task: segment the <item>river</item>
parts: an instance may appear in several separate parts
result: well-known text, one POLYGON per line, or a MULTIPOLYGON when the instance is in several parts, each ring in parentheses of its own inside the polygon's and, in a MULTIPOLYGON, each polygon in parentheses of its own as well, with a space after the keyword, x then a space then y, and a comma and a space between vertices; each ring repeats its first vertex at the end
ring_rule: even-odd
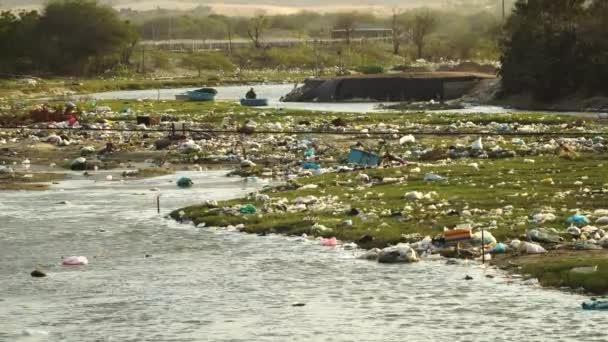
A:
POLYGON ((199 229, 163 218, 173 209, 210 199, 224 199, 242 195, 265 184, 224 177, 224 172, 187 173, 195 182, 195 188, 180 191, 174 184, 175 176, 124 182, 110 182, 79 179, 69 180, 42 192, 1 192, 0 197, 0 341, 96 341, 432 341, 448 339, 456 341, 582 341, 605 341, 604 313, 580 310, 581 296, 525 285, 519 280, 511 281, 499 271, 483 268, 474 263, 447 266, 443 260, 427 260, 413 265, 384 265, 356 259, 356 252, 322 247, 317 244, 279 236, 262 237, 234 232, 199 229), (61 256, 85 255, 91 263, 78 267, 59 267, 61 256), (49 273, 46 278, 32 278, 29 274, 37 265, 49 273), (162 213, 157 215, 155 205, 157 193, 160 189, 162 213), (466 274, 474 277, 472 281, 463 280, 466 274))
MULTIPOLYGON (((280 108, 296 110, 305 110, 335 112, 358 113, 381 112, 377 107, 381 104, 395 104, 388 102, 383 103, 371 102, 350 102, 330 103, 308 102, 281 102, 280 98, 290 92, 293 88, 295 84, 268 84, 270 85, 242 86, 219 86, 214 88, 218 90, 216 99, 222 101, 237 101, 244 96, 247 91, 253 86, 259 98, 267 98, 269 101, 269 108, 280 108)), ((149 99, 174 100, 176 95, 195 88, 174 88, 172 89, 158 89, 123 91, 116 91, 90 94, 86 96, 100 100, 127 99, 149 99)), ((501 113, 512 112, 514 110, 496 106, 472 105, 463 109, 442 111, 440 112, 477 113, 501 113)))

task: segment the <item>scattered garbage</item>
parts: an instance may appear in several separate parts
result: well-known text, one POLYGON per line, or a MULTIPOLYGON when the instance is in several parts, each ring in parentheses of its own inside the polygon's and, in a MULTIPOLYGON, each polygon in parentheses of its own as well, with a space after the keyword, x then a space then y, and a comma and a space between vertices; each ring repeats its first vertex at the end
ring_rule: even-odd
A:
POLYGON ((365 166, 369 166, 371 167, 379 165, 381 159, 379 155, 370 152, 364 151, 359 149, 351 148, 348 158, 348 163, 351 164, 365 166))
POLYGON ((246 204, 248 205, 243 206, 239 209, 240 213, 245 214, 254 214, 257 212, 257 208, 254 206, 250 204, 246 204))
POLYGON ((386 248, 381 250, 378 256, 378 262, 383 263, 410 263, 419 261, 416 251, 407 244, 398 244, 398 245, 386 248))
POLYGON ((430 173, 429 173, 425 175, 424 180, 425 181, 429 182, 436 181, 442 181, 446 180, 446 178, 436 174, 430 173))
POLYGON ((508 251, 508 247, 506 244, 502 243, 497 243, 491 251, 492 254, 500 254, 505 253, 508 251))
POLYGON ((255 167, 256 165, 255 163, 249 160, 244 160, 240 162, 241 167, 246 168, 255 167))
POLYGON ((306 170, 317 170, 321 169, 320 165, 316 163, 312 162, 303 162, 301 165, 302 168, 306 170))
POLYGON ((537 244, 528 242, 523 242, 518 240, 514 240, 511 244, 511 247, 521 253, 532 254, 542 254, 547 253, 546 249, 545 249, 541 246, 537 244))
POLYGON ((321 245, 327 247, 333 247, 337 246, 338 243, 336 238, 334 237, 330 238, 322 238, 320 241, 321 245))
POLYGON ((88 264, 88 260, 86 257, 82 256, 71 256, 69 257, 63 258, 62 263, 62 265, 67 266, 75 266, 86 265, 88 264))
POLYGON ((475 140, 471 146, 471 149, 474 150, 478 151, 483 150, 483 146, 482 139, 481 137, 476 140, 475 140))
POLYGON ((79 158, 74 159, 70 165, 70 168, 75 171, 81 171, 86 170, 87 164, 87 159, 83 157, 79 157, 79 158))
POLYGON ((608 225, 608 216, 605 216, 598 218, 595 223, 596 224, 601 226, 605 226, 608 225))
POLYGON ((584 225, 590 223, 590 221, 586 216, 579 214, 575 214, 567 219, 567 223, 578 226, 584 225))
POLYGON ((407 136, 403 136, 399 141, 400 145, 412 144, 416 142, 416 140, 414 136, 412 135, 405 135, 407 136))
POLYGON ((563 238, 560 237, 558 232, 553 230, 539 228, 537 229, 533 229, 527 232, 527 238, 531 241, 543 243, 554 243, 554 244, 562 242, 563 238))
POLYGON ((362 254, 358 256, 358 259, 367 260, 374 260, 374 261, 378 259, 380 254, 381 250, 377 248, 372 248, 374 249, 369 250, 362 254))

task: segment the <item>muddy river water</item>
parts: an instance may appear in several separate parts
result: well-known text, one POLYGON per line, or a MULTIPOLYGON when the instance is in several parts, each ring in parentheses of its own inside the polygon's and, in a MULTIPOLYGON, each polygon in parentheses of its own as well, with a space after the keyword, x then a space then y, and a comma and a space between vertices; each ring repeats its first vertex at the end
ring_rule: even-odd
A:
POLYGON ((357 251, 321 247, 316 243, 278 236, 261 237, 234 232, 200 229, 163 218, 172 209, 210 199, 224 199, 242 195, 265 184, 224 177, 224 171, 188 173, 196 183, 194 188, 182 191, 174 186, 175 176, 125 182, 70 180, 42 192, 1 192, 0 198, 0 341, 405 341, 548 341, 606 341, 605 315, 600 312, 585 312, 579 308, 584 297, 523 284, 521 280, 511 280, 499 272, 473 263, 447 266, 443 260, 426 260, 417 264, 388 266, 356 259, 357 251), (77 267, 59 266, 61 256, 86 255, 90 264, 77 267), (38 266, 49 274, 46 278, 32 278, 29 273, 38 266), (161 215, 156 213, 155 200, 161 193, 161 215), (473 281, 464 281, 465 274, 473 277, 473 281))

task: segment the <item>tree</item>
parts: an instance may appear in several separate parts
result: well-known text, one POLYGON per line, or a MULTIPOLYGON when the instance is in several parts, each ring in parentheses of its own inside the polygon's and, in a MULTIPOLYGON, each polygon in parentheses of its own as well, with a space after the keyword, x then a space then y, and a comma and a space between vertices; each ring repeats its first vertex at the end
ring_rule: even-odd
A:
POLYGON ((410 36, 412 41, 417 49, 417 54, 418 58, 423 58, 423 49, 425 45, 427 36, 432 33, 436 28, 437 24, 437 20, 436 15, 429 10, 423 9, 414 14, 411 20, 410 25, 410 36))
POLYGON ((198 52, 189 54, 182 58, 181 65, 186 68, 196 70, 199 78, 202 74, 202 70, 227 71, 231 71, 235 69, 235 66, 223 55, 218 53, 206 52, 198 52))
MULTIPOLYGON (((588 19, 584 14, 595 16, 586 6, 587 0, 544 0, 526 1, 520 0, 516 4, 512 15, 506 23, 506 38, 502 43, 503 54, 501 72, 503 89, 507 94, 530 92, 538 99, 549 100, 574 92, 590 81, 585 79, 586 71, 593 64, 594 54, 586 49, 580 31, 588 19)), ((590 47, 602 45, 591 43, 590 47)))
POLYGON ((403 34, 402 29, 401 22, 400 24, 399 18, 401 13, 397 8, 393 8, 392 13, 392 18, 391 22, 392 34, 393 50, 393 54, 399 55, 402 35, 403 34))
POLYGON ((95 0, 57 0, 47 4, 38 26, 40 52, 38 56, 39 62, 54 72, 62 72, 70 74, 80 74, 92 71, 98 72, 116 65, 125 59, 125 50, 132 49, 137 41, 137 35, 130 23, 121 20, 116 11, 109 7, 101 5, 95 0))
POLYGON ((266 16, 262 14, 258 14, 249 21, 249 25, 247 30, 247 34, 254 44, 255 48, 262 48, 262 37, 264 32, 268 27, 268 20, 266 16))
POLYGON ((357 20, 357 14, 353 12, 349 13, 341 13, 338 15, 334 29, 340 30, 344 30, 344 35, 347 45, 350 45, 353 31, 354 31, 357 20))

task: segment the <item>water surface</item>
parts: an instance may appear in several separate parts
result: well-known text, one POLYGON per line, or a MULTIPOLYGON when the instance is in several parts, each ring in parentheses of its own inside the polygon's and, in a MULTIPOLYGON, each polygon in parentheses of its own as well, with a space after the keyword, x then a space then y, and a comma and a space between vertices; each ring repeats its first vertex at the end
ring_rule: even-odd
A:
POLYGON ((355 259, 353 251, 324 248, 313 242, 306 243, 279 236, 260 237, 231 232, 200 229, 162 218, 172 209, 210 199, 223 199, 242 195, 264 185, 222 176, 223 172, 187 173, 197 183, 193 189, 181 190, 174 186, 175 176, 125 182, 79 180, 69 181, 44 192, 1 192, 0 198, 0 341, 406 341, 434 341, 450 339, 456 341, 605 341, 605 313, 583 311, 579 307, 583 297, 509 282, 501 273, 471 264, 448 266, 442 261, 426 261, 411 265, 384 265, 355 259), (68 268, 59 266, 60 256, 85 255, 91 263, 82 267, 68 268), (28 274, 38 265, 48 272, 48 278, 34 279, 28 274), (162 215, 156 213, 155 202, 157 194, 153 187, 161 191, 162 215), (465 274, 473 276, 474 281, 463 281, 465 274))

